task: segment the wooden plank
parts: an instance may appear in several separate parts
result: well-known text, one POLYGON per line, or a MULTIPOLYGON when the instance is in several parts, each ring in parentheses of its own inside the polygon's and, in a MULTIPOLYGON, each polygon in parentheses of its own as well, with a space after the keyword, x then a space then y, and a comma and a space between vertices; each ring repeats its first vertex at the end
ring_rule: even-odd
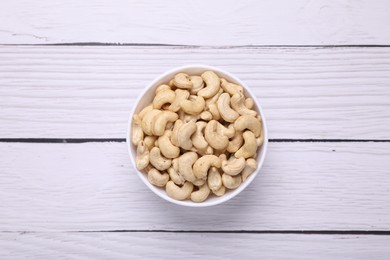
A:
POLYGON ((203 257, 210 259, 296 259, 298 255, 300 259, 386 259, 390 253, 390 236, 327 235, 297 235, 275 234, 219 234, 153 233, 27 233, 23 234, 15 233, 2 233, 0 237, 0 242, 2 246, 0 250, 0 256, 5 259, 15 259, 26 258, 31 259, 54 258, 79 259, 127 259, 131 258, 154 259, 162 258, 177 259, 189 259, 203 257))
POLYGON ((193 63, 210 64, 227 70, 239 77, 249 85, 260 101, 268 120, 270 138, 318 138, 365 139, 390 139, 390 54, 390 48, 183 48, 161 47, 46 47, 28 47, 2 46, 0 50, 0 125, 0 138, 22 137, 39 138, 45 137, 70 138, 124 138, 126 130, 129 112, 137 97, 145 86, 161 73, 176 66, 193 63))
POLYGON ((163 201, 148 189, 136 175, 128 157, 126 143, 45 144, 0 143, 2 158, 0 173, 0 231, 25 231, 130 230, 390 230, 390 180, 389 169, 390 143, 270 143, 269 150, 264 167, 258 176, 245 191, 227 203, 209 208, 190 208, 179 206, 163 201))
POLYGON ((54 0, 49 3, 41 1, 16 0, 18 1, 3 1, 0 6, 0 44, 14 44, 88 42, 180 44, 199 45, 295 45, 374 44, 390 44, 390 33, 385 25, 390 23, 389 11, 390 5, 386 0, 371 1, 365 0, 357 2, 333 1, 322 0, 318 1, 297 0, 293 1, 257 1, 247 0, 241 1, 211 0, 206 3, 188 0, 184 1, 167 0, 162 2, 156 2, 151 0, 133 1, 121 0, 117 1, 99 0, 86 2, 74 0, 54 0))

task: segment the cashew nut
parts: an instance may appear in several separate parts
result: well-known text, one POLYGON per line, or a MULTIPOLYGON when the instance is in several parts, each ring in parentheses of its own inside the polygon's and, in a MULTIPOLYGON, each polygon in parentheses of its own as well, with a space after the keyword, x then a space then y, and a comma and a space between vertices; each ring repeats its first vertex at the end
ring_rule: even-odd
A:
POLYGON ((246 165, 246 161, 243 157, 237 158, 232 157, 228 160, 226 160, 222 161, 222 168, 223 172, 229 175, 234 176, 235 176, 242 172, 246 165))
POLYGON ((153 129, 155 121, 155 119, 162 111, 157 109, 153 109, 146 113, 142 120, 141 127, 142 125, 142 129, 146 135, 153 135, 153 129))
POLYGON ((156 169, 162 171, 167 169, 171 166, 172 160, 166 158, 162 156, 159 148, 157 147, 153 147, 151 151, 149 156, 150 162, 156 169))
POLYGON ((245 98, 243 94, 241 93, 237 93, 233 95, 231 99, 231 105, 235 111, 236 111, 241 115, 247 115, 254 116, 254 118, 257 114, 257 112, 253 110, 248 109, 245 105, 245 98))
POLYGON ((204 98, 200 96, 196 96, 193 100, 185 100, 181 101, 180 105, 182 110, 186 113, 192 115, 197 115, 204 110, 205 105, 205 101, 204 98))
POLYGON ((216 191, 220 189, 222 185, 222 179, 220 174, 216 167, 211 167, 208 174, 207 182, 209 187, 212 191, 216 191))
POLYGON ((227 149, 228 152, 231 153, 235 153, 242 145, 244 141, 243 137, 242 136, 242 132, 236 132, 234 136, 229 142, 227 149))
POLYGON ((190 150, 192 146, 191 135, 196 131, 197 127, 195 123, 191 121, 192 122, 185 123, 181 126, 177 134, 177 136, 178 146, 184 148, 182 149, 190 150))
POLYGON ((177 172, 173 167, 169 167, 171 168, 167 168, 169 169, 167 170, 170 178, 175 184, 179 185, 183 185, 185 181, 184 177, 177 172))
POLYGON ((191 193, 191 197, 190 197, 193 202, 202 202, 206 200, 210 193, 210 190, 207 184, 206 183, 199 187, 199 190, 196 191, 191 193))
POLYGON ((237 158, 243 157, 246 158, 252 157, 256 152, 257 148, 257 145, 255 135, 250 131, 245 131, 243 134, 244 143, 242 147, 236 152, 235 152, 234 156, 237 158))
POLYGON ((141 110, 138 114, 138 117, 142 120, 146 114, 147 113, 153 109, 153 104, 152 104, 148 106, 147 106, 141 110))
POLYGON ((173 90, 169 89, 170 90, 165 90, 159 91, 156 95, 153 100, 153 105, 154 109, 160 109, 163 105, 168 103, 171 104, 174 102, 175 98, 175 93, 173 90))
POLYGON ((246 165, 241 175, 242 175, 242 180, 243 182, 255 171, 257 167, 257 163, 255 159, 251 158, 250 158, 246 160, 246 165))
POLYGON ((213 96, 210 98, 205 100, 206 104, 206 108, 207 108, 212 104, 216 104, 217 101, 219 97, 223 92, 223 90, 221 87, 218 92, 213 96))
POLYGON ((157 137, 155 136, 145 136, 144 140, 143 140, 146 146, 148 147, 149 151, 155 146, 155 141, 156 143, 157 137))
POLYGON ((261 136, 257 138, 256 137, 256 142, 257 146, 261 146, 264 142, 264 136, 262 133, 261 136))
POLYGON ((217 105, 215 103, 211 103, 213 104, 210 104, 208 108, 209 108, 210 113, 211 113, 214 120, 219 120, 220 118, 220 114, 218 110, 217 105))
POLYGON ((229 189, 234 189, 238 187, 241 183, 241 176, 239 175, 235 176, 231 176, 225 173, 223 174, 222 175, 222 182, 225 187, 229 189))
POLYGON ((180 152, 180 148, 176 146, 173 145, 170 139, 171 135, 172 135, 172 131, 168 130, 166 130, 163 135, 159 137, 158 142, 159 147, 163 156, 173 159, 179 157, 180 152))
POLYGON ((234 122, 239 116, 239 114, 234 110, 230 107, 230 95, 227 93, 222 93, 218 99, 217 104, 218 109, 221 116, 225 121, 230 122, 234 122))
POLYGON ((163 85, 158 86, 155 91, 155 95, 156 94, 161 91, 170 90, 171 90, 171 87, 165 84, 161 84, 163 85))
POLYGON ((226 79, 222 78, 221 79, 221 86, 225 92, 229 93, 232 96, 237 93, 243 93, 243 87, 239 85, 226 81, 226 79))
POLYGON ((169 111, 162 111, 156 118, 155 116, 155 121, 153 125, 153 129, 152 131, 154 135, 158 136, 162 136, 166 127, 166 124, 169 122, 173 122, 177 120, 178 119, 178 115, 176 113, 169 111))
POLYGON ((201 117, 199 118, 205 121, 209 121, 213 119, 213 114, 212 116, 211 112, 207 111, 203 111, 199 116, 201 117))
POLYGON ((196 148, 200 150, 205 150, 208 146, 208 144, 204 137, 203 132, 204 128, 206 127, 207 123, 202 121, 199 121, 195 123, 197 128, 195 133, 192 135, 191 139, 192 143, 195 147, 196 148))
POLYGON ((179 119, 175 121, 172 132, 171 137, 171 141, 173 145, 178 146, 179 146, 178 139, 177 140, 179 131, 180 128, 183 124, 182 120, 179 119))
POLYGON ((193 170, 194 175, 199 179, 205 179, 207 176, 208 171, 211 166, 218 167, 216 168, 221 168, 221 163, 220 158, 214 155, 205 155, 201 157, 194 163, 193 170))
POLYGON ((168 196, 174 199, 179 200, 183 200, 187 199, 191 195, 193 188, 193 184, 190 182, 185 182, 183 186, 181 187, 177 186, 173 181, 168 181, 168 182, 166 185, 166 192, 168 196))
POLYGON ((179 73, 174 76, 173 83, 177 88, 188 89, 192 88, 193 87, 193 83, 190 80, 190 78, 188 74, 184 73, 179 73))
POLYGON ((161 187, 165 186, 169 180, 169 175, 165 172, 161 173, 156 169, 153 168, 148 171, 147 177, 150 183, 156 186, 161 187))
POLYGON ((204 83, 202 77, 198 76, 190 76, 190 80, 193 84, 193 86, 190 90, 191 95, 192 94, 196 94, 204 87, 204 83))
POLYGON ((218 76, 212 71, 205 71, 201 76, 203 80, 206 84, 206 87, 200 90, 197 94, 205 98, 209 98, 213 96, 219 91, 220 87, 220 80, 218 76))
POLYGON ((223 126, 222 124, 218 122, 217 125, 217 131, 219 134, 227 136, 228 138, 232 138, 235 134, 235 129, 233 124, 231 124, 227 127, 223 126))
POLYGON ((221 196, 225 194, 226 190, 225 186, 221 185, 223 186, 219 187, 221 188, 215 191, 211 191, 217 196, 221 196))
POLYGON ((136 155, 136 167, 138 170, 142 170, 146 168, 147 167, 149 163, 150 155, 148 147, 145 145, 144 141, 141 140, 138 144, 137 146, 136 155))
POLYGON ((247 115, 243 115, 239 117, 238 117, 236 121, 234 123, 234 127, 236 130, 237 131, 242 131, 246 129, 248 129, 254 133, 255 137, 259 137, 262 131, 261 124, 259 119, 253 116, 247 115))
POLYGON ((187 152, 180 156, 178 160, 178 166, 180 174, 188 181, 190 182, 194 182, 196 179, 196 178, 193 172, 193 164, 197 161, 198 157, 197 153, 193 152, 187 152))
POLYGON ((131 140, 133 144, 134 145, 136 146, 144 137, 144 133, 141 126, 142 121, 141 120, 138 115, 135 114, 133 117, 132 128, 132 133, 131 140))
POLYGON ((254 102, 252 98, 246 98, 244 103, 245 105, 248 109, 252 109, 254 105, 254 102))
POLYGON ((169 106, 169 110, 175 112, 179 111, 180 107, 180 103, 184 100, 186 100, 189 96, 190 95, 189 91, 181 89, 176 89, 175 92, 175 99, 173 103, 169 106))
POLYGON ((205 138, 211 147, 218 150, 222 150, 226 148, 227 147, 229 142, 228 137, 217 132, 218 125, 218 121, 214 120, 212 120, 207 123, 207 125, 205 129, 205 138))

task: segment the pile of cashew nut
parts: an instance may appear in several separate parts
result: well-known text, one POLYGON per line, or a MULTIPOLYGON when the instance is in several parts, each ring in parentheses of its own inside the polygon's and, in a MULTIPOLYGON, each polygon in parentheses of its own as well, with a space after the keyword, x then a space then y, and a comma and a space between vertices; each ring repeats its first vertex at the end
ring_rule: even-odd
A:
POLYGON ((168 196, 177 200, 183 200, 190 199, 194 202, 204 202, 211 193, 220 196, 224 195, 227 189, 236 189, 243 182, 256 170, 257 164, 255 159, 257 150, 263 143, 262 123, 260 115, 252 109, 254 105, 253 99, 245 97, 243 87, 239 85, 229 82, 212 71, 205 71, 201 76, 178 73, 166 84, 161 85, 156 88, 153 102, 134 115, 132 122, 132 133, 131 140, 136 149, 136 166, 138 170, 145 172, 150 183, 159 187, 164 187, 168 196))

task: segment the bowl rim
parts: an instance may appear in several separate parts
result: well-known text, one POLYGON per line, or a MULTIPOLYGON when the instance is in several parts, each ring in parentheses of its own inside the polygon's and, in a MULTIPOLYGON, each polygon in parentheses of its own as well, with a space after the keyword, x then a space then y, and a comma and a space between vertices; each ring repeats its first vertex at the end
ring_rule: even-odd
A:
POLYGON ((267 153, 268 141, 268 130, 265 116, 262 108, 258 102, 254 94, 247 85, 238 78, 230 73, 222 69, 213 66, 201 64, 190 64, 182 66, 175 67, 160 74, 151 81, 138 96, 131 110, 127 125, 126 143, 129 156, 134 168, 142 182, 159 197, 174 204, 189 207, 203 207, 214 206, 226 202, 239 194, 251 183, 258 174, 263 165, 267 153), (190 69, 194 69, 211 70, 217 73, 227 74, 232 79, 234 83, 241 85, 253 100, 262 119, 262 124, 264 137, 264 141, 262 147, 262 154, 260 158, 257 162, 257 169, 250 175, 246 181, 242 183, 239 187, 227 194, 223 195, 212 201, 205 200, 204 202, 196 203, 189 200, 182 201, 176 200, 170 197, 165 193, 164 195, 157 190, 161 188, 156 187, 149 182, 143 173, 136 168, 135 159, 135 154, 133 155, 131 148, 133 145, 130 140, 132 119, 137 107, 146 93, 152 88, 156 88, 157 87, 156 83, 168 75, 181 72, 190 69))

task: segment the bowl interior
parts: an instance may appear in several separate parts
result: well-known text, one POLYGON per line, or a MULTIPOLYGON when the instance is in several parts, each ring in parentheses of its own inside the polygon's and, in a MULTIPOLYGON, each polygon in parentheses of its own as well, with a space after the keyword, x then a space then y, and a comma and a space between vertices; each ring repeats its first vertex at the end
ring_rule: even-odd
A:
POLYGON ((128 125, 127 144, 129 150, 130 158, 137 173, 143 182, 155 193, 162 198, 176 204, 195 207, 201 207, 219 204, 228 200, 235 196, 247 187, 257 175, 263 163, 267 149, 268 139, 266 121, 259 105, 255 97, 247 86, 237 78, 229 73, 214 67, 202 65, 194 65, 192 66, 180 67, 167 72, 155 79, 138 98, 131 114, 128 125), (155 89, 162 84, 167 84, 169 80, 173 78, 173 76, 179 72, 184 72, 188 74, 194 74, 199 75, 207 70, 211 70, 215 72, 220 76, 231 82, 238 84, 244 87, 244 92, 246 97, 251 97, 254 101, 254 110, 261 114, 264 138, 264 143, 257 152, 257 157, 256 159, 258 166, 255 172, 250 175, 247 180, 240 185, 236 190, 227 190, 224 196, 219 197, 212 195, 205 201, 201 203, 195 203, 189 200, 183 201, 178 201, 171 198, 167 195, 164 188, 160 188, 150 184, 145 173, 138 171, 135 167, 136 148, 132 145, 130 140, 131 132, 131 124, 133 115, 141 110, 152 102, 155 95, 155 89))

